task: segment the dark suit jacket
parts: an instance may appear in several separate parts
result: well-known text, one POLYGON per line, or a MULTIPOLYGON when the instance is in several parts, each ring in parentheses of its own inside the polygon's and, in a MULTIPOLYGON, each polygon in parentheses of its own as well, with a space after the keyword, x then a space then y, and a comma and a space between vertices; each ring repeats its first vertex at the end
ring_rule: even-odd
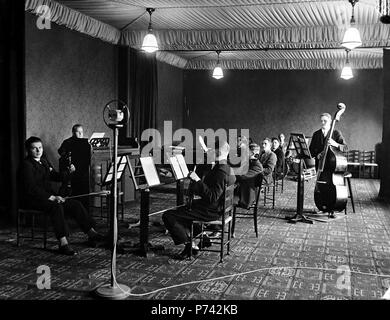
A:
POLYGON ((51 195, 57 195, 57 192, 54 190, 50 181, 61 181, 61 175, 53 169, 48 161, 43 156, 40 163, 30 157, 26 157, 21 164, 19 175, 20 180, 19 184, 21 195, 21 203, 22 207, 27 207, 38 202, 42 203, 47 201, 51 195))
POLYGON ((276 154, 277 158, 277 162, 275 167, 275 171, 277 175, 283 174, 283 164, 285 160, 285 155, 281 147, 280 147, 273 151, 276 154))
MULTIPOLYGON (((326 138, 323 134, 322 130, 320 129, 316 131, 313 134, 310 144, 309 149, 312 157, 317 159, 317 156, 324 150, 326 138)), ((337 130, 334 130, 331 138, 341 145, 340 151, 345 151, 346 147, 346 143, 344 138, 341 133, 337 130)))
POLYGON ((193 193, 201 197, 201 199, 195 200, 192 205, 192 211, 199 211, 204 214, 214 216, 218 216, 222 208, 222 203, 221 198, 225 184, 230 185, 234 184, 235 180, 234 175, 231 175, 231 170, 230 166, 226 164, 226 161, 216 164, 207 174, 203 180, 193 183, 192 187, 193 193))
POLYGON ((266 153, 264 152, 260 155, 260 159, 259 159, 263 167, 263 176, 264 180, 268 183, 272 183, 272 173, 276 165, 277 161, 277 157, 275 153, 271 151, 266 153))
POLYGON ((63 142, 57 152, 61 155, 62 159, 67 153, 71 152, 71 163, 76 167, 76 171, 72 175, 72 181, 75 179, 88 179, 89 175, 89 168, 91 157, 91 147, 87 139, 83 138, 82 139, 76 138, 73 136, 63 141, 63 142))

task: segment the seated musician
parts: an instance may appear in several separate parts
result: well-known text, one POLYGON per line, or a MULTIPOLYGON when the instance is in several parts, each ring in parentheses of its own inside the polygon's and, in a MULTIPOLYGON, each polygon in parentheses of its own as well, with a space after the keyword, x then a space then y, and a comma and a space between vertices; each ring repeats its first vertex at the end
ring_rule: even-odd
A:
POLYGON ((41 139, 37 137, 31 137, 25 141, 25 147, 28 154, 22 163, 20 170, 20 182, 21 200, 22 208, 40 210, 44 211, 49 217, 52 223, 56 237, 59 241, 59 253, 66 255, 74 255, 75 251, 71 249, 67 239, 69 235, 68 227, 64 217, 70 215, 76 220, 82 231, 88 235, 89 242, 92 246, 96 246, 96 242, 106 239, 94 230, 95 223, 93 219, 87 212, 80 202, 72 199, 65 199, 57 194, 53 189, 50 180, 56 181, 60 181, 61 177, 59 173, 55 171, 48 161, 42 156, 43 152, 43 147, 41 139))
POLYGON ((270 138, 265 138, 262 142, 262 146, 263 150, 259 158, 260 162, 263 166, 263 170, 262 174, 263 176, 263 180, 266 184, 271 183, 273 178, 272 175, 273 172, 277 162, 277 157, 275 153, 271 151, 271 145, 272 143, 270 138))
MULTIPOLYGON (((68 169, 69 155, 71 164, 75 167, 75 171, 70 175, 71 195, 75 196, 76 195, 88 194, 90 190, 89 185, 89 169, 91 157, 91 147, 87 139, 83 138, 83 128, 81 124, 75 124, 72 128, 72 137, 69 138, 63 141, 58 151, 61 157, 60 160, 60 173, 65 173, 68 169)), ((80 200, 88 212, 89 210, 89 197, 82 197, 80 200)), ((60 194, 65 196, 70 194, 60 194)))
MULTIPOLYGON (((190 232, 192 221, 197 220, 212 221, 220 218, 221 204, 221 199, 225 184, 232 185, 235 181, 235 177, 231 173, 231 167, 227 164, 227 160, 230 148, 228 143, 223 140, 217 140, 215 147, 215 164, 202 181, 193 171, 188 175, 191 180, 191 187, 194 194, 200 197, 192 202, 191 208, 182 208, 178 210, 170 210, 163 214, 162 219, 173 240, 176 245, 185 244, 184 250, 180 253, 179 258, 183 259, 189 256, 192 250, 196 253, 199 248, 194 244, 190 244, 190 232)), ((210 246, 210 240, 204 241, 204 247, 210 246)), ((194 236, 200 233, 200 230, 194 229, 194 236)))
POLYGON ((249 168, 246 174, 242 175, 236 175, 236 181, 237 187, 235 190, 236 197, 238 197, 238 202, 236 198, 235 201, 239 207, 248 208, 252 203, 255 197, 256 184, 259 174, 263 172, 263 167, 259 160, 260 146, 253 143, 249 146, 250 150, 249 168))
POLYGON ((273 137, 272 140, 272 146, 271 150, 276 154, 277 158, 277 162, 274 171, 275 169, 276 178, 279 179, 283 177, 284 171, 285 153, 284 153, 282 148, 281 147, 279 139, 275 137, 273 137))
MULTIPOLYGON (((323 155, 323 152, 325 148, 325 144, 327 136, 331 126, 332 118, 329 113, 323 113, 320 117, 321 124, 321 128, 313 133, 309 148, 312 157, 315 158, 315 166, 317 170, 318 168, 319 161, 323 155)), ((340 131, 335 129, 331 137, 328 142, 329 145, 339 149, 342 152, 346 151, 347 147, 345 140, 340 131)))

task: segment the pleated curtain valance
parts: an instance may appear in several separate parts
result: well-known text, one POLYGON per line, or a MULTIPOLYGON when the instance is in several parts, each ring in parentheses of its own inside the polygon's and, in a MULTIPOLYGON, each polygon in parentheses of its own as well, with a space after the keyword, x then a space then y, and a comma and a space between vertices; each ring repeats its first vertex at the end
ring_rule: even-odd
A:
POLYGON ((119 44, 121 33, 118 29, 72 9, 62 5, 54 1, 46 0, 25 0, 25 11, 30 12, 37 15, 41 13, 41 9, 40 6, 48 6, 50 10, 50 20, 58 25, 62 25, 72 30, 76 30, 77 31, 113 44, 119 44))

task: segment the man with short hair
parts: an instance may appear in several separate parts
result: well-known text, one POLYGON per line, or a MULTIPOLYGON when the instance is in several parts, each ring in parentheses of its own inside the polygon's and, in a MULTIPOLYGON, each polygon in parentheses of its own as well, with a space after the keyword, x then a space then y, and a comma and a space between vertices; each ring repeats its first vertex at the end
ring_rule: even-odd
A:
MULTIPOLYGON (((315 164, 317 170, 318 168, 319 161, 323 154, 325 147, 325 143, 331 126, 332 118, 329 113, 322 113, 320 117, 321 124, 321 128, 313 133, 309 148, 312 157, 315 158, 315 164)), ((345 140, 340 131, 334 129, 332 136, 329 140, 328 144, 338 149, 343 152, 347 149, 347 146, 345 140)))
MULTIPOLYGON (((199 248, 194 244, 190 244, 190 232, 192 221, 196 220, 211 221, 219 219, 222 208, 222 197, 225 184, 232 185, 235 181, 235 177, 231 173, 231 169, 227 162, 227 160, 230 148, 228 143, 224 140, 217 140, 215 147, 215 164, 202 180, 197 176, 195 172, 190 172, 189 177, 191 180, 191 186, 192 192, 201 198, 192 202, 191 208, 181 208, 178 210, 170 210, 164 213, 162 217, 165 226, 169 232, 175 244, 175 245, 184 244, 184 250, 180 253, 179 258, 183 259, 191 255, 191 249, 196 253, 199 248)), ((194 235, 200 234, 200 230, 196 228, 194 235)), ((205 247, 210 245, 209 241, 204 241, 205 247)))
POLYGON ((272 140, 272 146, 271 150, 276 154, 277 158, 277 162, 274 170, 277 178, 278 179, 282 178, 284 172, 285 153, 284 153, 282 148, 281 147, 279 139, 275 137, 273 137, 272 140))
POLYGON ((266 183, 271 183, 273 178, 272 175, 273 172, 277 162, 277 158, 276 153, 272 152, 271 147, 272 143, 270 138, 267 138, 263 139, 262 144, 263 151, 260 155, 260 156, 259 160, 263 167, 263 173, 262 171, 263 179, 266 183))
MULTIPOLYGON (((58 151, 61 157, 60 160, 60 172, 63 173, 69 170, 68 168, 69 162, 75 167, 75 171, 70 174, 71 195, 77 195, 88 194, 90 189, 89 183, 90 181, 89 170, 91 158, 91 147, 87 139, 83 137, 83 128, 81 124, 75 124, 72 128, 72 137, 69 138, 63 141, 58 151)), ((79 199, 87 211, 89 211, 89 197, 84 197, 79 199)))
POLYGON ((43 152, 43 147, 41 139, 37 137, 31 137, 25 141, 25 147, 28 154, 22 163, 20 171, 21 206, 26 209, 42 210, 48 215, 53 225, 55 234, 59 242, 59 253, 71 256, 77 253, 69 247, 68 241, 69 231, 64 217, 68 215, 71 216, 77 221, 83 232, 87 234, 91 245, 95 246, 97 241, 102 241, 106 239, 94 230, 95 222, 79 201, 69 199, 65 199, 57 194, 53 189, 50 181, 61 181, 61 175, 55 171, 48 161, 42 156, 43 152))
POLYGON ((249 168, 247 172, 243 175, 236 175, 236 182, 237 186, 235 190, 236 197, 235 201, 238 207, 247 209, 251 205, 255 198, 255 192, 258 182, 262 180, 259 178, 259 174, 263 172, 263 167, 259 160, 260 146, 253 143, 249 145, 250 154, 249 163, 249 168))

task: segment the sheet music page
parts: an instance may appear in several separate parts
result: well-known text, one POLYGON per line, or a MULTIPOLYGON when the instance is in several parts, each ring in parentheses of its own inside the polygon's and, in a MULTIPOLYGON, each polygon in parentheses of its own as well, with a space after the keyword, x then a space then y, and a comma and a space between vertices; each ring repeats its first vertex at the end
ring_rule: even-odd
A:
POLYGON ((89 141, 94 138, 103 138, 105 134, 104 132, 100 133, 98 132, 94 132, 89 139, 89 141))
POLYGON ((142 167, 145 175, 145 177, 149 186, 152 186, 160 184, 160 182, 158 174, 152 157, 142 157, 144 158, 140 158, 141 164, 142 167))
POLYGON ((185 178, 184 177, 182 171, 180 167, 180 165, 177 158, 175 156, 171 156, 170 158, 169 156, 169 161, 171 165, 172 169, 177 180, 185 178))
POLYGON ((184 156, 181 154, 177 154, 176 157, 183 175, 183 177, 187 177, 189 173, 189 171, 186 163, 185 160, 184 156))

